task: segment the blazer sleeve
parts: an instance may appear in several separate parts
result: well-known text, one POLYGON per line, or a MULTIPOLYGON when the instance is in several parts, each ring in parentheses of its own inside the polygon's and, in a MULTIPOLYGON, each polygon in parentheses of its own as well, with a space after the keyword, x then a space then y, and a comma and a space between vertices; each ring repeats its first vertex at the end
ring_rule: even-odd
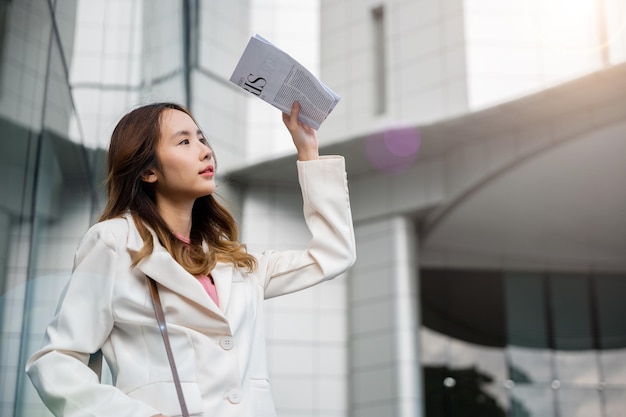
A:
POLYGON ((99 224, 97 224, 87 232, 76 253, 74 269, 61 297, 54 317, 45 332, 43 347, 32 355, 27 362, 26 371, 42 400, 55 416, 74 417, 135 416, 147 417, 160 413, 144 403, 131 399, 115 387, 100 383, 96 375, 87 365, 90 353, 97 351, 108 337, 114 322, 111 303, 117 257, 115 237, 99 224))
POLYGON ((265 288, 265 299, 301 290, 326 280, 332 279, 344 272, 353 265, 356 259, 355 241, 344 157, 338 156, 325 156, 317 160, 297 162, 298 176, 303 198, 304 219, 311 233, 311 238, 306 249, 297 251, 271 252, 262 257, 260 265, 266 275, 265 288))

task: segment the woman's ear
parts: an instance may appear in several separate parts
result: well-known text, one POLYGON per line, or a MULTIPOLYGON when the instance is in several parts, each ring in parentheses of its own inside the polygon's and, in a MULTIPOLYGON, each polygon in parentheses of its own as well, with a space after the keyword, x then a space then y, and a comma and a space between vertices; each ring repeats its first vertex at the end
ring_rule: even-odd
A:
POLYGON ((157 182, 157 177, 156 173, 153 169, 149 169, 145 171, 144 172, 141 177, 141 180, 147 183, 153 183, 157 182))

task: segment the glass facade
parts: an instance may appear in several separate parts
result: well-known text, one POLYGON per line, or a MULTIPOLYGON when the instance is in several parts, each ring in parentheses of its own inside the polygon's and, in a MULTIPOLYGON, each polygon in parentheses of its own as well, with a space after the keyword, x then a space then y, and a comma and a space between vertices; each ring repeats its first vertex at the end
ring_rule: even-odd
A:
POLYGON ((73 48, 76 8, 76 0, 34 1, 3 2, 3 48, 0 66, 1 87, 0 96, 0 172, 2 195, 0 199, 0 220, 3 232, 0 239, 0 338, 0 390, 1 394, 0 415, 30 416, 49 415, 39 401, 23 371, 28 354, 41 343, 42 332, 52 313, 52 309, 70 272, 72 256, 81 234, 89 224, 100 202, 97 185, 102 181, 102 152, 84 146, 84 137, 81 133, 69 82, 69 72, 73 48))
POLYGON ((425 269, 421 271, 422 356, 425 396, 425 413, 426 417, 493 416, 513 417, 588 416, 609 417, 620 415, 626 404, 626 326, 622 318, 626 313, 626 306, 620 296, 626 289, 626 276, 618 274, 546 273, 425 269))

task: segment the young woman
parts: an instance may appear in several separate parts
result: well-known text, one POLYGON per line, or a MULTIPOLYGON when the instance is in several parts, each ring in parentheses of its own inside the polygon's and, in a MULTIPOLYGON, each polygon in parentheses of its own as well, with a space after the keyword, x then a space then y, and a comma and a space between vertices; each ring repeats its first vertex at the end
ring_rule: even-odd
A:
POLYGON ((112 135, 108 157, 108 203, 99 222, 89 229, 77 250, 73 272, 59 303, 55 317, 47 328, 44 346, 29 359, 26 371, 44 402, 57 417, 140 417, 181 415, 181 410, 164 346, 154 312, 146 275, 157 281, 175 361, 190 415, 212 417, 275 417, 266 361, 262 300, 307 288, 345 272, 355 261, 355 245, 344 163, 341 156, 319 157, 316 131, 298 121, 299 104, 295 103, 290 116, 282 114, 298 153, 297 169, 304 202, 304 216, 313 237, 305 250, 250 254, 238 240, 236 224, 227 210, 214 199, 216 164, 213 151, 191 114, 183 107, 170 103, 157 103, 135 109, 121 119, 112 135), (87 365, 91 353, 101 350, 113 374, 113 385, 100 384, 96 375, 87 365))

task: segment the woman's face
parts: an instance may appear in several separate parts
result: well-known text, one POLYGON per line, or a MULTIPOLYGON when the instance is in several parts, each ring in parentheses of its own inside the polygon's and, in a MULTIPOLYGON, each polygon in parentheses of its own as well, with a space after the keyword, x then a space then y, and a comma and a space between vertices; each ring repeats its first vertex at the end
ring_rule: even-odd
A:
POLYGON ((200 197, 212 194, 216 187, 214 179, 215 173, 215 162, 212 150, 198 127, 190 116, 181 111, 173 109, 166 109, 161 115, 161 135, 156 150, 159 167, 146 177, 146 181, 154 183, 156 188, 157 202, 164 199, 174 203, 189 203, 200 197))

